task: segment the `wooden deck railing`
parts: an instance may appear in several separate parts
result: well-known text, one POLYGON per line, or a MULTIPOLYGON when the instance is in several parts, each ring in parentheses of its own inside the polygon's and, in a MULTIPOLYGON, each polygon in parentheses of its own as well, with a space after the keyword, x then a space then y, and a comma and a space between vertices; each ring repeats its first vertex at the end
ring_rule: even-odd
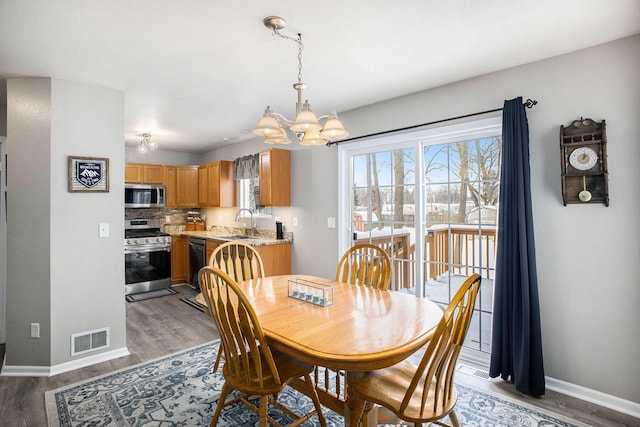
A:
POLYGON ((410 232, 395 230, 393 234, 377 235, 373 235, 359 238, 354 241, 354 244, 369 243, 380 247, 388 254, 392 261, 393 271, 391 286, 391 290, 397 290, 401 288, 403 284, 407 284, 412 283, 412 266, 409 262, 411 242, 410 241, 410 232))
MULTIPOLYGON (((496 243, 496 226, 484 226, 480 228, 476 225, 467 225, 461 224, 456 226, 438 225, 428 227, 425 239, 425 256, 428 266, 425 272, 425 279, 435 279, 440 275, 448 271, 453 274, 470 275, 476 273, 481 274, 484 278, 489 278, 494 268, 496 243)), ((397 290, 415 287, 415 246, 410 240, 410 233, 399 229, 389 233, 365 236, 361 232, 353 244, 369 243, 382 247, 392 259, 393 271, 391 290, 397 290)))
POLYGON ((426 242, 426 258, 429 264, 428 277, 433 279, 446 272, 468 276, 472 274, 477 273, 484 277, 489 278, 494 267, 496 243, 496 226, 485 226, 479 229, 477 225, 444 226, 433 226, 427 229, 426 242))

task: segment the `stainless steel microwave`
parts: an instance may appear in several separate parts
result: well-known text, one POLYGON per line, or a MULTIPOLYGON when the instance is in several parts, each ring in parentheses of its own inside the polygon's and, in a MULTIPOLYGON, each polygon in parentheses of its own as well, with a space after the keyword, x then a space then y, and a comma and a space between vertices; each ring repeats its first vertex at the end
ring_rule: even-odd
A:
POLYGON ((125 208, 142 208, 165 207, 165 187, 162 185, 136 184, 125 184, 125 208))

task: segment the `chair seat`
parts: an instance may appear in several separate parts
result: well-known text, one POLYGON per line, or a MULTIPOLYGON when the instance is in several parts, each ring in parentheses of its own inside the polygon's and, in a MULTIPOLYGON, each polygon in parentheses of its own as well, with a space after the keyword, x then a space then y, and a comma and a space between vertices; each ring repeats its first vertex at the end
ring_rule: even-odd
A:
MULTIPOLYGON (((434 408, 436 380, 431 382, 427 396, 427 403, 422 413, 420 413, 421 399, 421 393, 415 393, 406 409, 402 412, 400 407, 412 380, 415 378, 416 366, 407 360, 391 367, 364 374, 356 380, 356 393, 369 402, 382 404, 398 416, 402 413, 402 420, 412 422, 427 422, 440 419, 454 408, 458 394, 457 389, 453 385, 452 392, 452 398, 448 403, 446 408, 434 408), (381 390, 385 390, 383 400, 378 398, 381 390)), ((417 387, 418 391, 424 388, 424 379, 421 378, 417 387)))
POLYGON ((262 365, 262 378, 263 382, 262 387, 258 381, 258 375, 256 372, 256 368, 253 364, 249 373, 243 372, 240 375, 233 373, 227 364, 223 365, 223 374, 226 381, 235 389, 245 394, 252 395, 277 394, 282 390, 283 385, 303 376, 312 373, 314 369, 314 365, 294 359, 271 348, 271 352, 280 377, 280 383, 277 383, 274 379, 265 363, 265 359, 261 357, 262 365))

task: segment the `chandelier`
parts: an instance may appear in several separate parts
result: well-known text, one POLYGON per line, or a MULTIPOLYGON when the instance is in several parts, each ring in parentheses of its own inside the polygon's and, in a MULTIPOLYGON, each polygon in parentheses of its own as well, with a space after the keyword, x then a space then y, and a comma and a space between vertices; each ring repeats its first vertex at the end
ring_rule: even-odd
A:
POLYGON ((281 114, 273 112, 268 105, 264 114, 259 120, 252 132, 264 136, 264 143, 277 144, 287 144, 291 143, 286 131, 287 126, 296 137, 300 144, 312 146, 324 145, 331 141, 343 138, 349 135, 334 110, 331 114, 318 117, 311 109, 308 100, 302 101, 302 91, 307 87, 302 81, 302 53, 303 47, 301 34, 296 38, 283 34, 279 31, 287 25, 283 18, 275 16, 269 16, 263 19, 264 26, 273 31, 273 35, 294 42, 298 45, 298 81, 292 85, 297 92, 296 113, 294 120, 290 120, 281 114), (326 120, 323 126, 319 120, 326 120))
POLYGON ((151 134, 149 133, 145 133, 141 135, 143 137, 139 144, 138 151, 141 153, 145 153, 150 150, 154 150, 158 147, 156 143, 151 141, 151 134))

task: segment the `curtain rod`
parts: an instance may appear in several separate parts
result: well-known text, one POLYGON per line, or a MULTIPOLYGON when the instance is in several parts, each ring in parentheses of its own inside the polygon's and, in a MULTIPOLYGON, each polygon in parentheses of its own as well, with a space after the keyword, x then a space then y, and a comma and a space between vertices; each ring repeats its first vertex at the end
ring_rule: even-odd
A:
MULTIPOLYGON (((371 137, 379 136, 395 132, 398 132, 413 129, 430 125, 437 124, 484 114, 501 111, 504 109, 502 108, 498 108, 489 110, 443 119, 421 124, 415 125, 369 134, 336 141, 331 141, 326 144, 326 146, 348 142, 371 137)), ((537 100, 528 99, 522 104, 527 108, 532 108, 537 104, 537 100)))

